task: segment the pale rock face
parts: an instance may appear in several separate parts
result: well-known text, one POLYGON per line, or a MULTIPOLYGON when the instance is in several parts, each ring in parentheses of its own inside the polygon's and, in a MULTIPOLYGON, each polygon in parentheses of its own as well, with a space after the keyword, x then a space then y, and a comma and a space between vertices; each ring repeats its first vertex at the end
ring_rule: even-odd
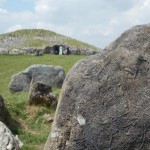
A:
POLYGON ((17 150, 21 150, 21 148, 23 145, 23 144, 18 138, 18 136, 15 137, 11 132, 5 125, 4 123, 0 122, 0 150, 13 150, 13 149, 17 150))

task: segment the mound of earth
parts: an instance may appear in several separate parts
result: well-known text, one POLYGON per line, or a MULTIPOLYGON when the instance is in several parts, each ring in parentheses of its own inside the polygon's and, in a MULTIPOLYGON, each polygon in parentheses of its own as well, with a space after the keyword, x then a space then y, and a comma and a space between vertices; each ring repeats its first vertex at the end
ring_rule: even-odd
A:
POLYGON ((148 49, 150 32, 150 25, 145 25, 141 26, 137 26, 130 29, 124 33, 113 43, 106 48, 112 52, 104 52, 80 61, 75 65, 65 79, 62 89, 51 133, 46 143, 45 150, 109 150, 107 149, 116 150, 150 150, 150 79, 150 49, 148 49))

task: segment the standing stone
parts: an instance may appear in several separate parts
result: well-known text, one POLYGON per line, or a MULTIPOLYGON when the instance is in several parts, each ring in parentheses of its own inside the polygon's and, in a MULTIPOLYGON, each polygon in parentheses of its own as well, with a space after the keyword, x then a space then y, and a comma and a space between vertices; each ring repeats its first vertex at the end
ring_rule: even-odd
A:
POLYGON ((4 103, 3 97, 0 95, 0 121, 4 121, 3 122, 7 120, 6 109, 4 103))
POLYGON ((41 65, 35 64, 37 65, 32 65, 23 71, 17 74, 13 75, 10 82, 9 87, 10 92, 14 93, 17 92, 24 91, 28 91, 31 86, 36 82, 43 82, 43 84, 46 84, 52 87, 62 88, 61 87, 65 77, 65 73, 63 68, 58 66, 46 65, 41 65))
POLYGON ((37 82, 33 84, 30 90, 29 95, 29 104, 31 105, 35 104, 33 105, 39 105, 50 106, 48 107, 52 106, 56 106, 57 105, 57 101, 56 97, 52 91, 51 86, 44 84, 40 82, 37 82))
POLYGON ((144 47, 145 43, 149 44, 150 28, 149 24, 144 26, 133 28, 122 34, 125 38, 121 37, 113 43, 115 49, 112 49, 108 52, 104 52, 80 61, 74 66, 66 78, 63 85, 56 113, 51 132, 45 146, 45 150, 119 150, 150 150, 150 54, 150 49, 146 48, 149 46, 144 47), (136 38, 128 41, 128 47, 124 48, 121 46, 125 45, 121 41, 126 43, 127 39, 132 37, 132 31, 136 38), (137 48, 140 42, 140 50, 137 48), (129 36, 128 38, 127 32, 129 36))

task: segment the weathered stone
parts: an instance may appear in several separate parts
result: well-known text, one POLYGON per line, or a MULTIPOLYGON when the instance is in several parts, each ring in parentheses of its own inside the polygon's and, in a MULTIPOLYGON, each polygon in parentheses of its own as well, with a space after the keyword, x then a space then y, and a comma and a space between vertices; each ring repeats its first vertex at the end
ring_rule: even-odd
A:
POLYGON ((52 106, 56 106, 57 104, 57 99, 55 95, 50 93, 52 92, 51 86, 44 84, 40 82, 37 82, 33 84, 30 90, 29 97, 29 104, 31 105, 35 104, 33 105, 39 105, 52 106))
POLYGON ((42 56, 43 54, 43 50, 41 49, 35 48, 29 47, 31 48, 23 48, 22 50, 24 54, 38 56, 42 56))
POLYGON ((150 24, 145 24, 147 25, 138 25, 131 28, 122 33, 116 40, 108 45, 105 49, 105 51, 112 51, 116 49, 124 50, 128 49, 129 50, 141 51, 146 50, 148 52, 149 52, 150 46, 150 24))
POLYGON ((30 86, 36 82, 39 81, 39 82, 43 82, 43 84, 46 84, 52 87, 62 88, 61 87, 65 77, 65 73, 63 68, 58 66, 46 65, 39 65, 35 64, 37 65, 33 65, 21 72, 12 76, 9 86, 10 92, 14 93, 15 92, 25 91, 29 90, 30 86))
POLYGON ((114 43, 110 52, 104 52, 90 57, 84 60, 79 61, 72 69, 66 78, 63 85, 56 113, 51 132, 45 146, 45 150, 109 150, 107 149, 116 150, 150 150, 150 83, 149 81, 150 77, 150 49, 142 47, 145 43, 149 43, 150 29, 149 24, 136 29, 136 35, 135 30, 136 27, 129 30, 131 32, 125 32, 125 39, 122 37, 114 43), (128 41, 128 48, 123 48, 117 44, 127 46, 120 42, 122 41, 126 42, 128 35, 126 34, 132 35, 132 31, 135 36, 130 36, 134 39, 128 41), (141 49, 137 49, 139 45, 141 49), (145 39, 145 35, 147 35, 145 39))
POLYGON ((15 137, 11 132, 5 125, 5 124, 0 121, 0 150, 14 150, 12 149, 17 150, 21 150, 21 148, 23 144, 18 138, 18 136, 15 137))
POLYGON ((10 51, 9 54, 12 55, 23 55, 24 53, 22 50, 14 49, 10 51))
POLYGON ((0 121, 4 121, 3 122, 7 120, 6 109, 4 103, 3 97, 0 95, 0 121))
POLYGON ((4 48, 0 48, 0 54, 9 54, 9 51, 8 50, 4 48))

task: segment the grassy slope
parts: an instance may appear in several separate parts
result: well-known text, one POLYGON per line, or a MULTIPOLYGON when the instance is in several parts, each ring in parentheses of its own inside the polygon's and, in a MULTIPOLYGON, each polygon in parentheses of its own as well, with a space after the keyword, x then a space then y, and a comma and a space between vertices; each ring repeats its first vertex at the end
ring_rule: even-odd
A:
MULTIPOLYGON (((66 74, 73 65, 74 63, 83 58, 85 58, 85 56, 68 56, 62 55, 64 56, 54 55, 45 55, 40 57, 32 56, 18 56, 0 55, 0 93, 3 97, 5 101, 7 107, 13 119, 17 121, 19 125, 16 127, 11 127, 11 131, 12 130, 14 134, 19 134, 19 137, 24 144, 22 150, 40 150, 42 149, 50 131, 50 129, 51 123, 45 122, 43 118, 44 113, 45 114, 50 114, 54 115, 55 109, 56 108, 47 109, 49 108, 33 106, 28 106, 28 93, 24 93, 11 94, 8 89, 8 86, 12 75, 21 71, 33 64, 46 64, 58 66, 62 66, 65 70, 66 74)), ((59 93, 60 90, 56 89, 53 89, 56 94, 60 94, 59 93)))
POLYGON ((44 46, 50 45, 61 44, 73 46, 75 46, 79 48, 85 48, 89 49, 98 50, 98 48, 94 46, 84 42, 78 41, 80 40, 73 39, 69 37, 59 34, 56 33, 48 30, 38 29, 23 29, 25 30, 20 30, 13 32, 8 33, 0 35, 0 39, 9 39, 10 37, 14 38, 18 38, 23 40, 23 43, 13 45, 8 49, 16 48, 31 47, 35 47, 42 48, 44 46))

